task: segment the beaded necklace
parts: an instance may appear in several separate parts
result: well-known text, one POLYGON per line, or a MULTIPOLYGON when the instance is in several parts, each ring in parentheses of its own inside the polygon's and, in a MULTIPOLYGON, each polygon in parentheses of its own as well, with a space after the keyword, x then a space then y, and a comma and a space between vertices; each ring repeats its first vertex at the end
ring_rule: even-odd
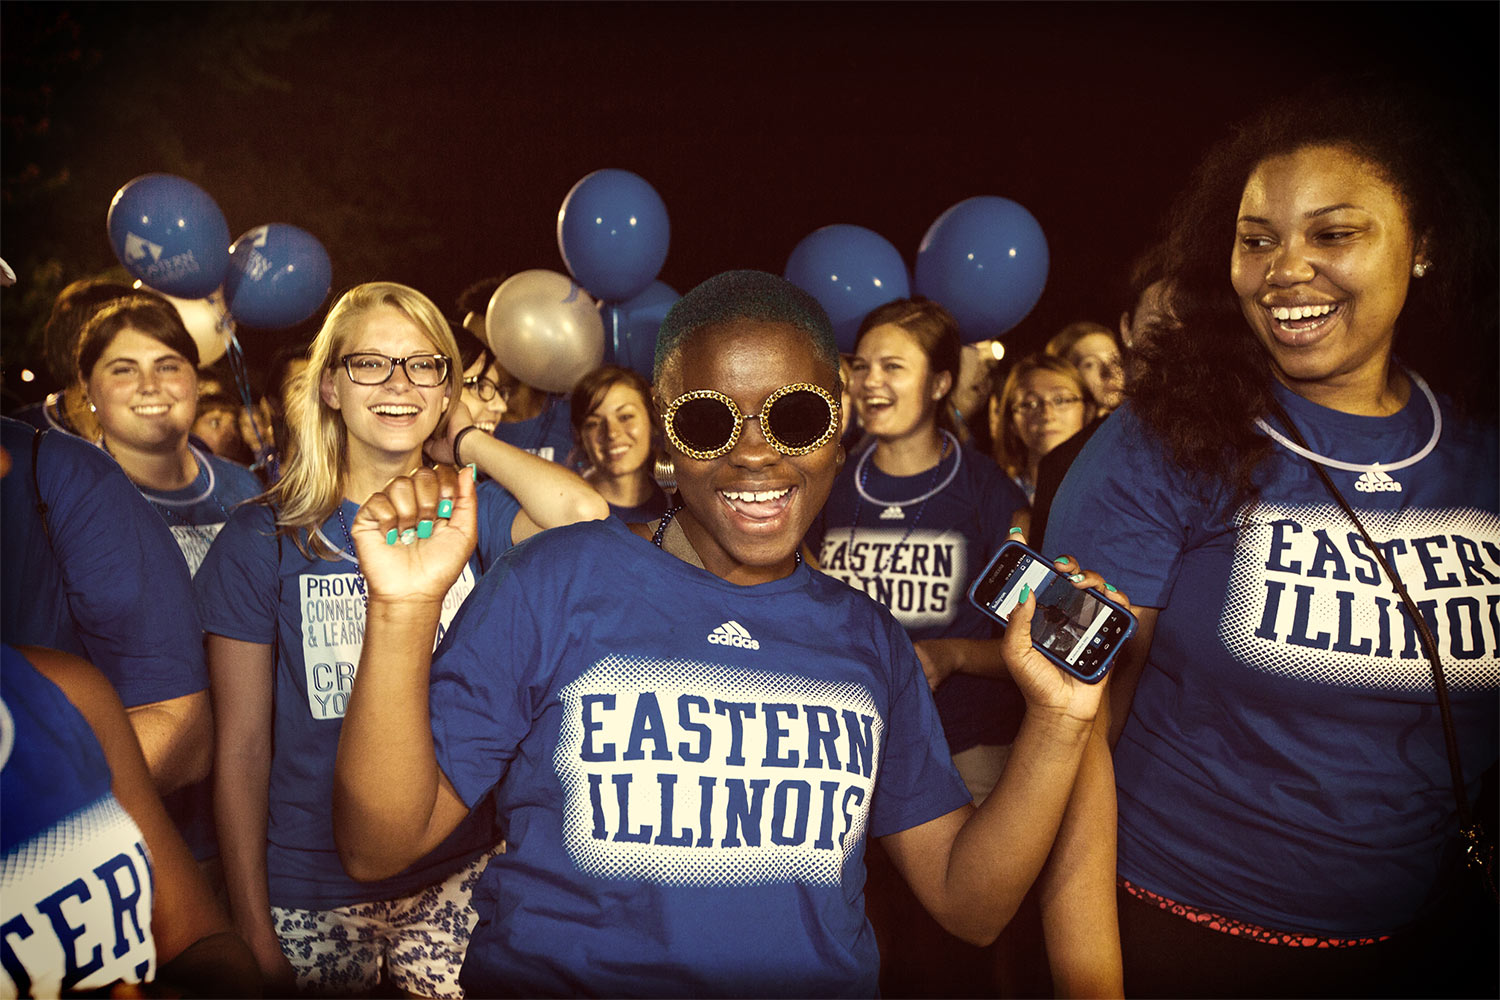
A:
MULTIPOLYGON (((664 541, 667 529, 677 514, 685 506, 679 504, 668 509, 663 515, 653 535, 652 540, 657 547, 665 550, 664 541)), ((799 547, 794 553, 795 566, 801 566, 803 561, 799 547)), ((696 564, 703 569, 701 559, 696 564)), ((679 531, 683 530, 679 525, 679 531)))
MULTIPOLYGON (((339 551, 340 555, 352 562, 355 568, 356 586, 360 593, 364 607, 368 610, 367 586, 356 557, 341 547, 334 546, 339 551)), ((350 550, 355 549, 351 533, 343 512, 343 502, 340 500, 336 512, 350 550)), ((326 542, 328 541, 319 530, 320 537, 326 542)))
MULTIPOLYGON (((910 538, 919 523, 928 501, 948 487, 955 477, 961 464, 961 456, 957 439, 950 432, 939 429, 943 439, 938 461, 933 468, 927 491, 919 496, 901 502, 889 502, 878 500, 867 492, 866 485, 869 473, 870 458, 876 449, 871 446, 861 457, 855 470, 857 492, 852 523, 850 529, 850 545, 852 550, 859 524, 863 499, 883 506, 882 519, 893 510, 897 516, 905 517, 900 509, 915 503, 920 505, 900 541, 891 550, 886 565, 888 571, 898 551, 910 538), (951 442, 956 462, 942 483, 938 485, 938 479, 951 442)), ((877 560, 870 577, 854 573, 869 589, 873 580, 879 577, 882 571, 877 560)))

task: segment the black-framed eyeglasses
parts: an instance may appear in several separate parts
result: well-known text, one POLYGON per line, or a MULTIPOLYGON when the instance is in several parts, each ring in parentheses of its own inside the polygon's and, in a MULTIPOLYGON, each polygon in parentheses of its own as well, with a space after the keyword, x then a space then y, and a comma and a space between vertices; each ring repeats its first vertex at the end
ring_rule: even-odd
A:
POLYGON ((1013 405, 1014 411, 1027 415, 1033 415, 1042 411, 1044 407, 1049 407, 1057 412, 1068 408, 1083 401, 1082 397, 1078 395, 1060 395, 1044 399, 1040 397, 1030 397, 1017 401, 1013 405))
POLYGON ((781 387, 767 397, 758 414, 744 414, 730 397, 714 390, 704 389, 686 393, 668 404, 664 417, 666 435, 673 446, 689 458, 707 461, 728 453, 737 442, 746 420, 760 420, 762 434, 776 451, 789 456, 807 454, 821 447, 837 434, 839 426, 839 405, 836 399, 822 387, 807 383, 797 383, 781 387))
POLYGON ((449 361, 445 356, 434 354, 421 354, 396 358, 373 352, 356 352, 343 355, 340 360, 351 382, 362 385, 381 385, 391 378, 397 364, 401 367, 407 378, 413 385, 421 387, 435 387, 448 381, 449 361))
POLYGON ((508 403, 514 389, 513 384, 501 385, 490 379, 480 376, 470 376, 463 379, 463 386, 475 392, 481 400, 488 401, 498 397, 503 402, 508 403))

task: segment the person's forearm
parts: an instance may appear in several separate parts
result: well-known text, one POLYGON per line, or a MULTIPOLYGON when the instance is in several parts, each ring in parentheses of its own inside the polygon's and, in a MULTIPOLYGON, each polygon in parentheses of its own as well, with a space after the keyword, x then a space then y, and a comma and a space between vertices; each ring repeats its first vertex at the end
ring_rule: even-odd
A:
POLYGON ((165 795, 207 777, 211 767, 213 748, 213 723, 210 697, 206 690, 193 694, 135 707, 127 710, 129 720, 143 751, 153 783, 159 794, 165 795))
POLYGON ((269 781, 272 749, 270 735, 238 733, 230 730, 220 734, 214 784, 214 809, 220 854, 234 925, 246 941, 267 951, 276 937, 270 911, 267 860, 267 837, 269 802, 269 781))
POLYGON ((410 603, 387 602, 371 597, 356 684, 341 729, 336 768, 333 812, 336 841, 346 870, 357 879, 374 880, 395 874, 430 849, 428 834, 438 792, 439 774, 431 732, 428 691, 432 649, 441 605, 432 602, 410 603))
POLYGON ((538 527, 545 529, 587 520, 601 519, 609 515, 608 505, 596 490, 575 473, 559 464, 536 456, 487 434, 480 432, 465 434, 461 445, 462 454, 454 456, 459 464, 473 464, 515 496, 522 509, 538 527))
POLYGON ((1054 843, 1093 727, 1075 720, 1028 712, 1012 745, 1002 776, 982 807, 972 815, 955 838, 945 874, 943 913, 934 915, 955 935, 977 943, 988 943, 1006 926, 1041 870, 1054 843))
POLYGON ((1056 997, 1122 997, 1123 977, 1116 902, 1116 802, 1112 762, 1105 735, 1105 721, 1100 719, 1089 742, 1053 849, 1038 884, 1045 943, 1056 997))
POLYGON ((1010 681, 1010 675, 1001 656, 999 639, 948 639, 939 641, 951 645, 955 663, 955 672, 1000 679, 1010 681))

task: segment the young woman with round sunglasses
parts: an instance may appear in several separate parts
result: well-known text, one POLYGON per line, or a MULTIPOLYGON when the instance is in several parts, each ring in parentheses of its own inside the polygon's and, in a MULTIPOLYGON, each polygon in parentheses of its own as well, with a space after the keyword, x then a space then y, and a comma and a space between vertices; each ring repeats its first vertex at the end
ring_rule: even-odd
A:
POLYGON ((668 508, 668 498, 653 476, 659 452, 657 422, 648 383, 635 370, 607 364, 584 376, 572 391, 571 416, 576 451, 585 461, 583 476, 609 503, 612 514, 629 523, 643 523, 659 519, 668 508))
MULTIPOLYGON (((358 883, 343 872, 334 850, 330 804, 334 754, 366 627, 366 585, 349 531, 360 504, 394 478, 423 466, 424 444, 442 460, 458 456, 481 464, 493 479, 477 489, 478 549, 445 591, 441 621, 445 629, 483 570, 514 544, 546 527, 604 513, 604 503, 574 474, 473 430, 468 409, 453 402, 460 353, 447 323, 430 300, 404 285, 376 283, 354 287, 333 306, 311 348, 309 372, 287 401, 292 455, 266 502, 241 508, 216 542, 195 583, 208 649, 217 724, 216 803, 225 868, 236 923, 274 988, 317 992, 370 990, 384 968, 395 986, 413 995, 457 996, 456 974, 472 922, 467 893, 499 836, 482 810, 405 871, 373 884, 358 883)), ((430 518, 382 541, 403 549, 433 531, 430 518)))
MULTIPOLYGON (((655 524, 628 526, 616 519, 554 531, 510 553, 481 583, 434 664, 429 656, 445 589, 475 543, 473 485, 444 469, 420 472, 371 497, 353 525, 370 584, 369 641, 341 740, 335 798, 339 851, 352 873, 386 878, 441 841, 472 807, 494 793, 512 846, 491 862, 474 897, 482 918, 465 962, 463 982, 472 993, 647 995, 873 995, 880 961, 862 904, 866 838, 879 837, 924 904, 957 934, 991 940, 1032 883, 1053 845, 1110 839, 1107 809, 1067 808, 1075 788, 1097 789, 1100 757, 1090 731, 1101 694, 1054 669, 1015 628, 1004 655, 1029 704, 1005 779, 979 810, 953 767, 917 657, 903 630, 879 604, 801 563, 798 548, 840 468, 838 358, 830 321, 812 298, 776 276, 734 271, 704 282, 672 307, 659 334, 655 384, 682 502, 655 524), (451 501, 453 514, 411 549, 384 545, 385 535, 432 517, 451 501), (650 602, 620 599, 622 578, 650 602)), ((1079 915, 1097 951, 1108 951, 1112 911, 1079 915)))

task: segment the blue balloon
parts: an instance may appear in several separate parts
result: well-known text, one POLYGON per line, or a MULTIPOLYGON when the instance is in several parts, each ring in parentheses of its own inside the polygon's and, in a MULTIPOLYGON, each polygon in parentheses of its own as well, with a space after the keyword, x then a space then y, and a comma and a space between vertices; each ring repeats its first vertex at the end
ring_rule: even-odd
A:
POLYGON ((605 362, 633 369, 649 381, 653 375, 657 332, 668 310, 681 296, 668 285, 656 279, 639 294, 625 302, 614 305, 600 304, 605 331, 605 362))
POLYGON ((238 238, 230 249, 230 265, 225 282, 225 295, 231 315, 243 325, 268 329, 281 329, 295 325, 313 315, 325 299, 331 286, 332 271, 329 256, 319 241, 306 231, 288 224, 273 223, 254 228, 238 238))
POLYGON ((995 338, 1015 327, 1037 303, 1045 286, 1049 267, 1048 244, 1036 219, 1020 204, 999 196, 980 196, 961 201, 940 215, 929 228, 918 249, 915 276, 915 291, 946 306, 959 324, 962 340, 972 342, 995 338))
POLYGON ((594 171, 576 183, 565 198, 558 215, 557 240, 564 261, 573 279, 598 300, 621 303, 641 293, 657 277, 667 256, 670 230, 666 207, 656 190, 640 176, 618 168, 594 171))
POLYGON ((870 311, 893 300, 910 297, 910 284, 905 263, 895 247, 877 233, 857 225, 835 224, 819 228, 799 242, 787 260, 784 277, 817 299, 824 308, 833 324, 840 352, 854 353, 857 328, 870 311))
POLYGON ((117 191, 108 209, 107 228, 113 250, 125 269, 149 288, 182 299, 202 299, 212 294, 223 282, 228 264, 229 232, 223 213, 210 195, 192 182, 169 174, 150 174, 135 178, 117 191))

